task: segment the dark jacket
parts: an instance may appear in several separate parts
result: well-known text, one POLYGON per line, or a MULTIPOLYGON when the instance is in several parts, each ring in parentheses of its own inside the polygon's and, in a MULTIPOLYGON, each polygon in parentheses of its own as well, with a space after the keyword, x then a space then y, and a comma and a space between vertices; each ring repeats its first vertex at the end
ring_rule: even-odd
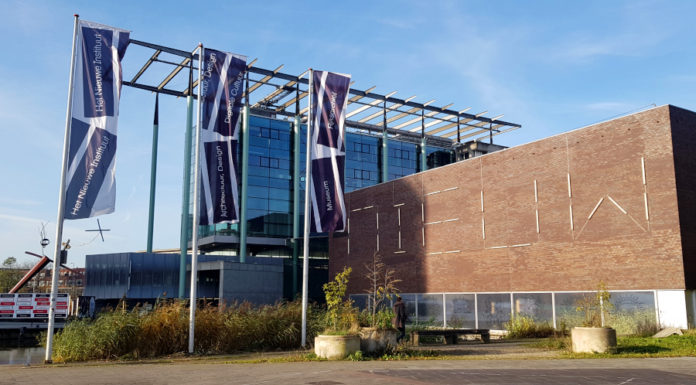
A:
POLYGON ((407 320, 407 317, 404 302, 399 299, 394 305, 393 308, 395 316, 392 321, 393 327, 398 328, 404 328, 407 320))

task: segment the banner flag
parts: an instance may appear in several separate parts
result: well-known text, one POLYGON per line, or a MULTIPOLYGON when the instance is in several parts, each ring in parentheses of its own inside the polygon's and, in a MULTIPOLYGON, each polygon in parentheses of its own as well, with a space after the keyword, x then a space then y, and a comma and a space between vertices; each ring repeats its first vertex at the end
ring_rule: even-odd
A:
POLYGON ((76 80, 73 90, 73 101, 70 130, 68 167, 66 177, 66 194, 64 219, 76 219, 87 218, 114 212, 115 205, 115 157, 117 141, 117 123, 122 80, 121 61, 128 45, 130 32, 91 22, 79 20, 77 53, 74 76, 76 80))
POLYGON ((350 76, 323 71, 313 71, 313 78, 311 115, 312 119, 311 126, 312 131, 311 144, 311 172, 312 232, 342 232, 345 228, 346 221, 344 195, 345 144, 345 129, 344 125, 350 82, 350 76))
POLYGON ((244 91, 244 78, 246 71, 246 57, 205 48, 204 54, 201 95, 202 100, 201 135, 202 150, 200 156, 202 188, 200 198, 200 208, 199 225, 212 225, 218 223, 236 223, 239 219, 238 188, 237 145, 239 138, 238 122, 242 107, 242 98, 244 91))

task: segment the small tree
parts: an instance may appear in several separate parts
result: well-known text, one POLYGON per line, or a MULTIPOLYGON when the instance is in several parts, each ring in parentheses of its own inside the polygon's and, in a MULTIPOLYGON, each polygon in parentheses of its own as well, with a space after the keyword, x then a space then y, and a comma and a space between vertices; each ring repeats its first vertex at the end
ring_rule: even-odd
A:
POLYGON ((3 268, 12 268, 13 266, 16 262, 16 258, 14 257, 7 257, 3 262, 3 268))
POLYGON ((584 313, 584 319, 583 326, 588 327, 605 327, 605 318, 614 307, 610 301, 611 295, 608 291, 604 282, 600 280, 595 293, 587 294, 576 302, 576 311, 584 313))
POLYGON ((365 291, 369 294, 370 316, 370 326, 374 328, 377 324, 379 319, 377 315, 379 309, 386 299, 391 297, 391 295, 400 292, 396 284, 402 281, 396 278, 396 274, 394 269, 387 268, 380 255, 375 251, 372 257, 372 261, 363 265, 367 272, 365 276, 371 286, 365 291))
POLYGON ((24 276, 24 272, 16 266, 17 262, 16 257, 7 257, 2 263, 2 268, 0 268, 0 293, 6 293, 15 286, 20 279, 24 276))
POLYGON ((353 301, 345 298, 349 277, 352 271, 351 267, 344 267, 343 271, 337 274, 333 280, 323 285, 323 289, 327 305, 327 322, 328 326, 327 330, 331 332, 343 332, 352 330, 357 322, 357 318, 355 310, 352 305, 353 301))

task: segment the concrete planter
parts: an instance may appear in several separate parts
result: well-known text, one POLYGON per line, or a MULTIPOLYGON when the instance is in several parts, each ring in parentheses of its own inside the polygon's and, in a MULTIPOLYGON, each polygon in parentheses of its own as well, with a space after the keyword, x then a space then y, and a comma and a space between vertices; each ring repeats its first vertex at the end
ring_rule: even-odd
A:
POLYGON ((398 330, 390 329, 380 329, 371 327, 369 328, 361 328, 360 333, 360 350, 366 353, 382 352, 386 351, 389 347, 396 347, 397 344, 396 340, 399 334, 398 330))
POLYGON ((576 327, 571 329, 572 352, 595 353, 615 352, 617 344, 616 332, 613 328, 590 327, 576 327))
POLYGON ((360 337, 357 335, 320 335, 314 338, 314 347, 315 353, 318 357, 332 360, 337 359, 342 359, 353 353, 357 352, 360 348, 360 337))

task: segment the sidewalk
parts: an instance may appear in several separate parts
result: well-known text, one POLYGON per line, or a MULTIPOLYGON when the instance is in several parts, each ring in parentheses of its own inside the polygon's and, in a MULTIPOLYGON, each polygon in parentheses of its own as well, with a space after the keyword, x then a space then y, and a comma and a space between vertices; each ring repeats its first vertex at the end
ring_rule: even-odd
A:
POLYGON ((302 357, 306 351, 261 353, 196 357, 179 356, 155 360, 95 362, 30 366, 10 365, 0 366, 0 384, 198 384, 265 384, 282 385, 301 384, 324 385, 359 384, 498 384, 502 383, 523 384, 687 384, 696 383, 696 357, 648 359, 556 359, 558 353, 526 347, 526 342, 494 342, 490 344, 428 345, 417 348, 422 350, 435 349, 441 354, 433 360, 377 361, 350 362, 345 361, 250 363, 290 357, 302 357))
POLYGON ((14 366, 0 368, 0 384, 224 384, 269 384, 280 385, 301 384, 324 385, 357 384, 363 385, 382 384, 498 384, 503 383, 526 384, 662 384, 687 384, 696 383, 696 358, 651 359, 571 360, 459 360, 335 362, 318 362, 239 364, 213 363, 206 361, 140 364, 106 364, 102 365, 22 367, 14 366))

